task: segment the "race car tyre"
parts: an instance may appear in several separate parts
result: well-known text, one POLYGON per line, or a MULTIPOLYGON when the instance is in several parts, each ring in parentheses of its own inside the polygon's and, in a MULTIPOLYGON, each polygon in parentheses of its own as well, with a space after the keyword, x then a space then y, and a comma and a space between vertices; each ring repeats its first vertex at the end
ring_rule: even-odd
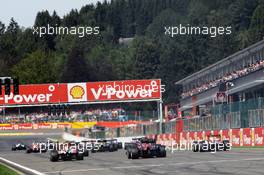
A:
POLYGON ((154 156, 152 152, 149 150, 146 151, 148 152, 144 152, 143 155, 144 158, 152 158, 154 156))
POLYGON ((50 161, 55 162, 59 160, 59 156, 57 151, 56 150, 52 150, 50 153, 50 161))
POLYGON ((110 144, 109 147, 109 152, 111 152, 115 151, 114 146, 115 145, 110 144))
POLYGON ((123 148, 122 143, 123 142, 118 142, 118 149, 122 149, 123 148))
POLYGON ((129 160, 130 158, 131 160, 131 155, 129 151, 127 151, 126 154, 129 160))
POLYGON ((102 146, 99 148, 99 152, 105 152, 106 151, 104 146, 102 146))
POLYGON ((83 160, 84 158, 84 157, 83 153, 77 153, 76 158, 76 160, 83 160))
POLYGON ((16 151, 16 147, 12 147, 11 149, 12 151, 16 151))
POLYGON ((138 150, 134 148, 135 149, 131 149, 130 151, 130 155, 131 159, 138 159, 139 157, 138 150))
POLYGON ((46 153, 47 151, 47 149, 45 149, 40 151, 43 153, 46 153))
POLYGON ((166 152, 165 147, 160 147, 159 150, 157 157, 166 157, 166 152))
POLYGON ((83 156, 88 157, 89 155, 89 151, 87 150, 85 150, 83 154, 83 156))
POLYGON ((131 152, 130 154, 132 155, 130 155, 131 159, 138 159, 139 157, 138 153, 135 153, 131 152))
POLYGON ((33 150, 29 148, 26 150, 26 153, 32 153, 33 150))
POLYGON ((66 155, 61 155, 61 159, 64 161, 71 160, 71 156, 69 157, 66 155))

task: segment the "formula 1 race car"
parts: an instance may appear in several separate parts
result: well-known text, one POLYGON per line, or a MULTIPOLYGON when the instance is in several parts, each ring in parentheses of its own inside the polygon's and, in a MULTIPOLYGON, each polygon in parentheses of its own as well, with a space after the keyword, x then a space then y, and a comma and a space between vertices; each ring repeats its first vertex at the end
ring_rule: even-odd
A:
POLYGON ((158 144, 156 144, 156 140, 154 139, 149 139, 144 137, 134 141, 133 141, 128 145, 126 153, 128 159, 136 159, 140 157, 144 158, 157 157, 166 157, 166 151, 165 146, 158 144))
POLYGON ((141 139, 143 137, 134 137, 136 138, 132 138, 132 142, 125 142, 124 144, 124 148, 126 151, 128 147, 135 142, 141 139))
POLYGON ((98 143, 96 139, 85 139, 87 140, 83 140, 81 143, 85 144, 85 146, 89 152, 90 151, 92 153, 96 153, 99 149, 101 145, 101 144, 98 143))
POLYGON ((104 152, 108 151, 109 152, 113 152, 118 150, 118 143, 116 141, 118 140, 112 139, 101 139, 103 140, 98 140, 99 148, 98 152, 104 152))
POLYGON ((221 142, 221 135, 214 135, 210 134, 209 136, 208 134, 207 140, 195 141, 192 142, 192 151, 195 152, 211 152, 222 151, 226 151, 230 150, 231 146, 229 142, 229 140, 222 140, 221 142))
POLYGON ((77 146, 78 144, 78 149, 79 149, 83 152, 83 156, 86 157, 90 156, 89 155, 89 150, 91 150, 92 144, 87 141, 83 141, 81 142, 76 142, 77 146))
POLYGON ((31 145, 27 146, 26 151, 26 153, 43 153, 47 152, 46 143, 41 142, 37 143, 39 142, 33 142, 31 145))
POLYGON ((122 149, 123 147, 122 142, 118 142, 118 140, 116 139, 112 139, 112 141, 116 146, 117 144, 117 149, 122 149))
POLYGON ((27 148, 28 147, 24 144, 22 143, 18 143, 14 145, 13 144, 11 149, 12 151, 21 150, 26 150, 27 148))
POLYGON ((63 144, 60 144, 60 147, 57 149, 51 150, 50 153, 50 161, 55 162, 61 160, 65 161, 74 159, 79 160, 83 160, 84 158, 83 152, 80 150, 78 150, 76 143, 72 142, 67 142, 63 144))
POLYGON ((123 149, 123 145, 122 142, 118 142, 117 145, 118 143, 118 149, 123 149))

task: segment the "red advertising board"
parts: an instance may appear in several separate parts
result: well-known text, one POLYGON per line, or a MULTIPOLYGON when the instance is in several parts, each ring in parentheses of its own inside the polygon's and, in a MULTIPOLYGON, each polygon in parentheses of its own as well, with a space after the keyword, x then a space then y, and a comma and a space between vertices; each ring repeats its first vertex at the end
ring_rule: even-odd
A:
POLYGON ((97 82, 87 83, 88 97, 88 101, 103 101, 122 100, 145 99, 157 99, 161 98, 161 94, 160 87, 161 83, 160 80, 128 80, 124 81, 117 81, 101 82, 97 82))
POLYGON ((254 128, 254 146, 264 146, 264 128, 254 128))
POLYGON ((123 81, 96 82, 80 83, 56 84, 46 84, 24 85, 20 85, 20 94, 15 96, 12 92, 10 95, 4 95, 0 96, 0 105, 6 105, 4 106, 15 105, 35 105, 57 103, 74 103, 85 102, 116 101, 139 100, 155 100, 161 98, 161 84, 160 80, 127 80, 123 81))
POLYGON ((241 141, 240 130, 241 129, 231 129, 233 130, 229 132, 231 132, 231 140, 232 146, 240 146, 241 141))
POLYGON ((203 133, 204 132, 200 131, 198 133, 197 131, 197 136, 196 140, 203 140, 203 133))
POLYGON ((191 143, 196 140, 196 133, 194 132, 189 132, 189 143, 191 143))
POLYGON ((41 123, 37 124, 37 127, 35 128, 42 129, 51 129, 52 127, 50 123, 41 123))
POLYGON ((208 140, 211 134, 211 132, 212 131, 209 130, 205 131, 205 136, 204 140, 208 140))
POLYGON ((0 124, 0 130, 13 130, 13 125, 11 124, 0 124))
POLYGON ((65 84, 42 84, 38 85, 20 85, 20 90, 19 88, 20 94, 15 96, 12 92, 10 95, 6 95, 0 96, 0 105, 22 105, 20 104, 27 105, 33 105, 51 103, 67 102, 68 101, 67 96, 67 85, 65 84))
MULTIPOLYGON (((210 134, 212 133, 216 135, 220 134, 222 140, 230 140, 230 143, 232 143, 232 146, 237 146, 235 147, 242 146, 264 146, 264 130, 263 126, 258 128, 250 128, 230 129, 222 130, 206 131, 202 132, 203 137, 206 137, 205 140, 209 139, 210 134)), ((201 136, 201 132, 181 132, 180 135, 180 139, 181 143, 191 142, 198 139, 198 141, 201 136)))
POLYGON ((251 146, 252 144, 252 143, 251 128, 243 128, 243 132, 241 133, 243 133, 242 137, 243 141, 243 146, 251 146))
POLYGON ((229 130, 227 128, 226 130, 222 130, 222 140, 230 140, 229 134, 229 130))

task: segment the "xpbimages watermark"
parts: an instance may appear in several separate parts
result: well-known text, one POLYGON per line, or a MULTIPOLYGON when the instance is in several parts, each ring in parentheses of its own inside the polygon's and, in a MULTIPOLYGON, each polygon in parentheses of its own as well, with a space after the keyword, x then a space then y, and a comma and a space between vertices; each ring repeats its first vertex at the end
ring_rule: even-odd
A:
POLYGON ((74 26, 70 27, 60 26, 52 26, 49 24, 46 26, 39 26, 41 27, 36 26, 32 27, 33 33, 33 35, 39 35, 37 36, 42 37, 45 35, 76 35, 81 38, 87 36, 92 35, 96 35, 100 34, 100 27, 96 26, 95 27, 87 26, 74 26))
POLYGON ((179 35, 208 35, 213 38, 218 36, 221 35, 230 35, 232 32, 232 27, 230 26, 220 26, 216 27, 216 26, 207 27, 205 26, 201 27, 195 26, 191 26, 188 24, 185 26, 184 27, 181 23, 179 26, 166 26, 164 27, 165 31, 165 35, 172 37, 179 35))
POLYGON ((95 150, 93 151, 98 151, 103 144, 101 143, 97 143, 79 142, 62 142, 64 143, 56 142, 52 142, 48 141, 47 143, 43 142, 35 142, 28 146, 28 150, 30 150, 30 152, 37 152, 42 153, 53 150, 61 151, 78 150, 79 153, 84 153, 86 149, 87 150, 90 151, 95 150))
POLYGON ((232 144, 228 142, 217 142, 199 141, 193 141, 190 143, 186 143, 188 142, 178 144, 176 143, 171 143, 171 145, 169 149, 167 146, 167 149, 171 150, 172 154, 173 153, 176 151, 185 151, 202 152, 209 152, 214 153, 218 151, 230 151, 232 148, 232 144))

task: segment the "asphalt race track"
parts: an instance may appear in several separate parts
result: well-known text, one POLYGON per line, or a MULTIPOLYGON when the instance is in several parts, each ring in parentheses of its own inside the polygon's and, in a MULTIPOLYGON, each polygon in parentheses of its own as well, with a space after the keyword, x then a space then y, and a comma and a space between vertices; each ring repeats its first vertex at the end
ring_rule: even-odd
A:
POLYGON ((264 149, 255 149, 241 150, 235 149, 228 152, 206 153, 194 153, 190 151, 177 151, 174 153, 168 153, 166 158, 154 158, 131 160, 126 158, 124 150, 120 150, 117 152, 96 153, 92 154, 88 157, 85 157, 83 161, 71 161, 49 162, 49 153, 41 154, 37 153, 27 154, 23 151, 11 152, 11 145, 19 140, 25 143, 29 143, 37 139, 38 140, 44 139, 47 135, 43 136, 26 136, 20 137, 16 136, 8 137, 0 137, 0 156, 11 161, 49 175, 79 175, 83 174, 96 175, 150 175, 161 175, 165 174, 172 175, 178 174, 185 175, 196 174, 209 175, 214 174, 229 175, 233 174, 238 175, 259 175, 264 173, 264 149))

